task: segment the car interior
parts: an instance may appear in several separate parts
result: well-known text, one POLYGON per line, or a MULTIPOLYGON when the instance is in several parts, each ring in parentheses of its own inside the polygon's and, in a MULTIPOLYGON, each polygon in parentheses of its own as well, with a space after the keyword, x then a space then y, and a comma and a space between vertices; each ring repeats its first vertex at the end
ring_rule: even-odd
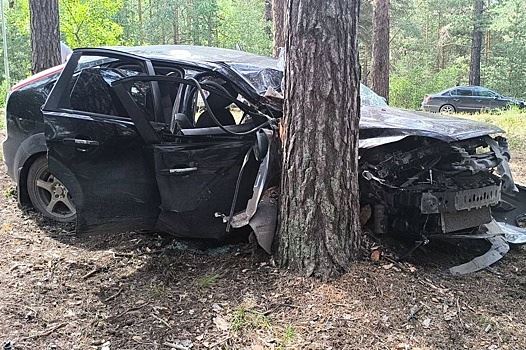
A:
POLYGON ((239 94, 231 83, 214 73, 208 72, 199 72, 166 65, 154 65, 156 76, 175 79, 151 80, 141 65, 115 60, 100 65, 80 69, 74 75, 70 86, 69 103, 65 108, 100 115, 130 118, 130 113, 140 112, 141 118, 145 118, 162 140, 173 141, 173 136, 182 135, 192 136, 199 135, 217 135, 239 132, 244 133, 265 122, 267 118, 254 108, 239 94), (123 104, 123 96, 117 96, 113 85, 121 79, 135 77, 124 85, 129 98, 123 104), (156 92, 160 98, 155 98, 156 92))

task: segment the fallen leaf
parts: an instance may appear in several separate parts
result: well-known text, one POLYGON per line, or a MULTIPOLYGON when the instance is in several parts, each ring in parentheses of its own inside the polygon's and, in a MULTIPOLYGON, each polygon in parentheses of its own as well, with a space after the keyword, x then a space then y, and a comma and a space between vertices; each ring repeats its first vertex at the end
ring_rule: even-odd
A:
POLYGON ((422 326, 427 329, 429 328, 431 323, 431 319, 430 318, 426 318, 422 323, 422 326))
POLYGON ((219 316, 218 316, 213 319, 213 321, 214 323, 219 330, 225 331, 229 329, 229 324, 223 317, 219 316))
POLYGON ((392 263, 384 265, 381 267, 386 270, 392 269, 391 268, 395 265, 392 263))
POLYGON ((371 252, 371 257, 370 257, 373 262, 377 262, 380 261, 382 253, 380 249, 376 249, 371 252))

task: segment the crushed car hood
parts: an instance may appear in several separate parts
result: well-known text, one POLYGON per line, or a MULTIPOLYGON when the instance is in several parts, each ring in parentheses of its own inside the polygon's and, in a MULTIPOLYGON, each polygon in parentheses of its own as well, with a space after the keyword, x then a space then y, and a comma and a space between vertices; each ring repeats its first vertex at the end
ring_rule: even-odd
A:
POLYGON ((405 136, 422 136, 434 138, 447 142, 452 142, 492 134, 505 133, 502 129, 490 124, 475 121, 446 115, 410 111, 389 107, 383 107, 361 106, 360 133, 360 138, 405 136))

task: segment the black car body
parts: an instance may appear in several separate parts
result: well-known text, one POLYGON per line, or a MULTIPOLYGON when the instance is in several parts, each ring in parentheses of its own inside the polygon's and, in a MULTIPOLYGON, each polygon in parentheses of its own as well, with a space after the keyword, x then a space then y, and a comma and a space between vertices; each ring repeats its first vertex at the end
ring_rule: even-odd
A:
POLYGON ((526 101, 508 97, 506 97, 486 88, 478 86, 459 86, 450 88, 438 93, 425 96, 421 106, 423 110, 431 112, 442 112, 446 113, 463 112, 472 113, 495 109, 504 109, 513 106, 524 108, 526 105, 526 101))
MULTIPOLYGON (((34 160, 47 155, 49 169, 68 189, 76 209, 77 231, 159 230, 180 236, 221 239, 231 233, 231 228, 252 227, 261 246, 269 252, 276 225, 277 209, 276 189, 279 185, 280 169, 279 162, 280 142, 277 130, 282 111, 282 100, 279 92, 283 75, 274 59, 231 50, 188 46, 153 46, 147 47, 75 50, 66 66, 49 71, 14 88, 7 103, 7 139, 4 144, 4 154, 9 174, 17 182, 20 204, 29 204, 27 181, 34 160), (242 117, 229 125, 221 125, 225 107, 233 104, 242 117), (206 112, 213 126, 199 127, 206 112)), ((430 235, 470 230, 492 220, 491 207, 499 204, 503 192, 515 196, 517 191, 508 166, 509 154, 505 138, 490 136, 503 133, 495 126, 456 118, 423 113, 413 113, 388 107, 384 101, 362 85, 362 107, 360 127, 361 208, 370 207, 372 214, 367 223, 374 232, 407 232, 430 235)))

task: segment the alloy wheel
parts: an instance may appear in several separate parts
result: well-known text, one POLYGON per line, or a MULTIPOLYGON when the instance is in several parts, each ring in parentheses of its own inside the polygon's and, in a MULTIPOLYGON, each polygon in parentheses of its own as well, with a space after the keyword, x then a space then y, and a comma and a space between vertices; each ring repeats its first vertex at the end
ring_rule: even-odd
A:
POLYGON ((449 105, 445 105, 440 108, 440 112, 450 114, 455 112, 455 108, 453 106, 449 105))
POLYGON ((42 160, 35 161, 31 169, 28 178, 28 192, 32 202, 35 207, 46 216, 57 221, 64 222, 69 222, 74 220, 76 216, 76 209, 69 192, 65 185, 55 176, 49 172, 47 165, 47 159, 43 158, 42 160))

